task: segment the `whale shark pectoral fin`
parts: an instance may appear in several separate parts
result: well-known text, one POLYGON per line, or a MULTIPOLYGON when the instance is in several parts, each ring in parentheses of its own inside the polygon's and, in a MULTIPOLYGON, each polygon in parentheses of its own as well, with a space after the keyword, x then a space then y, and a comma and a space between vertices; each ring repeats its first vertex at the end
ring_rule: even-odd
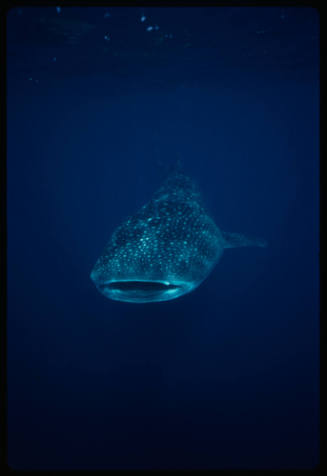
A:
POLYGON ((251 238, 239 233, 229 232, 222 231, 224 242, 224 248, 248 247, 267 247, 267 243, 265 240, 258 238, 251 238))

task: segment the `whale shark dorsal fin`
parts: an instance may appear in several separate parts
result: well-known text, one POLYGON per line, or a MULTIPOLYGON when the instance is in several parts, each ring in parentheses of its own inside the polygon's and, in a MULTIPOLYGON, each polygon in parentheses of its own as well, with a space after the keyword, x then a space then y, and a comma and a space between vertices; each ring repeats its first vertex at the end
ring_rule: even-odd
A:
POLYGON ((267 243, 265 240, 258 238, 254 238, 248 237, 242 234, 238 233, 222 231, 224 242, 224 248, 248 247, 267 247, 267 243))

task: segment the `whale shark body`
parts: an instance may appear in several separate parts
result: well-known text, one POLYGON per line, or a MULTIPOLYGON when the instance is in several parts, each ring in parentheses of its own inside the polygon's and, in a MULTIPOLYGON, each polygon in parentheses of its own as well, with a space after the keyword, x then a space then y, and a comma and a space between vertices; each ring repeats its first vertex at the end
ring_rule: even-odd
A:
POLYGON ((224 249, 243 246, 253 246, 266 247, 266 241, 259 239, 251 239, 241 234, 221 231, 206 211, 199 191, 193 180, 180 172, 175 172, 168 178, 150 200, 135 214, 124 221, 113 233, 102 254, 96 262, 90 276, 98 290, 106 297, 114 300, 141 303, 172 300, 196 289, 208 276, 223 254, 224 249))

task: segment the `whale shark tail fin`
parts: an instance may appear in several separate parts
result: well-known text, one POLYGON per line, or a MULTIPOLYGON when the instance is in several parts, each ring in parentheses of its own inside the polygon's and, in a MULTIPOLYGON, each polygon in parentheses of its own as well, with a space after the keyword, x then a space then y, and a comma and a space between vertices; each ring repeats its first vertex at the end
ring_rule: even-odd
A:
POLYGON ((251 238, 239 233, 221 231, 224 239, 224 248, 250 247, 267 247, 267 243, 265 240, 258 238, 251 238))

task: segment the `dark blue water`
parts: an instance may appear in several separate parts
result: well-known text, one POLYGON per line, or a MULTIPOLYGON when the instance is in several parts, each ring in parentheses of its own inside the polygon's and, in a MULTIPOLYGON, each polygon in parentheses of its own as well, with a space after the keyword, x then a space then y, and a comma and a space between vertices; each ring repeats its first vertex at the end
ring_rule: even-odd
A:
POLYGON ((8 227, 8 458, 10 466, 21 469, 204 468, 311 468, 319 463, 319 16, 315 10, 300 8, 144 8, 61 8, 10 10, 7 23, 8 133, 7 179, 8 227), (196 291, 173 301, 137 305, 112 301, 99 294, 88 275, 115 227, 146 202, 178 160, 182 161, 185 172, 198 182, 208 209, 222 229, 265 238, 269 248, 244 248, 228 250, 207 280, 196 291))

